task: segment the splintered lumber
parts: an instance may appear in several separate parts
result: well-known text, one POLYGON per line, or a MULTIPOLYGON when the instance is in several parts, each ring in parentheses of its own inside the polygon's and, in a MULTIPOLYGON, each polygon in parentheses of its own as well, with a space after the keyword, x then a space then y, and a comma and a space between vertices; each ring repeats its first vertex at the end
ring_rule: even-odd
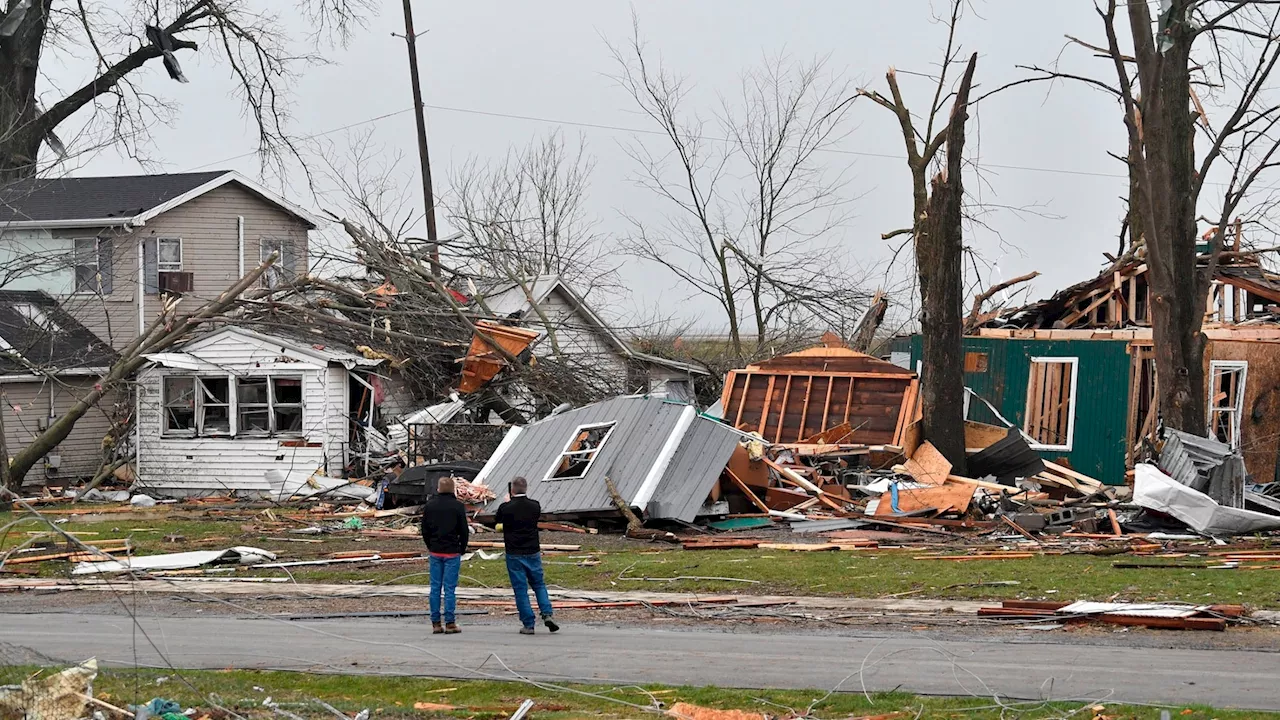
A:
POLYGON ((1063 476, 1071 479, 1094 490, 1101 489, 1105 484, 1095 479, 1077 472, 1068 467, 1046 460, 1044 464, 1048 470, 1054 474, 1063 476))
POLYGON ((952 465, 930 442, 924 441, 904 465, 908 473, 919 482, 931 485, 942 485, 951 473, 952 465))
MULTIPOLYGON (((974 493, 974 487, 961 483, 949 483, 933 487, 914 489, 902 489, 898 491, 897 513, 909 513, 925 510, 936 510, 940 512, 954 511, 962 514, 967 511, 974 493)), ((891 493, 885 493, 881 498, 874 514, 878 516, 895 516, 891 493)))
POLYGON ((797 469, 788 468, 773 461, 766 457, 762 460, 767 466, 779 473, 782 478, 801 487, 811 493, 818 494, 822 493, 821 489, 816 485, 803 477, 797 469))
POLYGON ((686 540, 682 543, 682 549, 687 550, 736 549, 755 549, 760 545, 761 541, 757 539, 741 538, 698 538, 686 540))
POLYGON ((755 507, 767 514, 771 508, 755 494, 752 490, 744 481, 740 479, 730 470, 726 468, 723 475, 728 477, 732 483, 739 489, 755 507))
MULTIPOLYGON (((824 431, 804 439, 798 444, 805 445, 837 445, 843 443, 853 432, 853 426, 848 422, 844 422, 824 431)), ((788 447, 792 447, 789 443, 788 447)))
POLYGON ((776 543, 762 542, 757 545, 759 549, 766 550, 802 552, 841 551, 841 545, 833 543, 825 543, 821 544, 809 543, 776 543))
POLYGON ((588 529, 563 523, 553 522, 539 522, 537 527, 541 530, 560 532, 568 532, 582 534, 587 534, 590 532, 588 529))
POLYGON ((801 491, 784 488, 771 487, 765 490, 764 503, 769 509, 783 511, 790 510, 811 499, 807 493, 801 491))

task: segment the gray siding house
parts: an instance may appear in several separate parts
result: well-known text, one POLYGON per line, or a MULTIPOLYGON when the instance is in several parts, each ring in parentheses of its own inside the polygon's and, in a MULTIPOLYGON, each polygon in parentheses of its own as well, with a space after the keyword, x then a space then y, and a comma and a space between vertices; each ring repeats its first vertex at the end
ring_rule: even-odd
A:
MULTIPOLYGON (((4 437, 10 454, 24 447, 93 388, 102 372, 118 358, 114 350, 66 312, 52 296, 40 291, 0 291, 0 413, 3 419, 4 437)), ((78 422, 69 435, 27 478, 28 482, 52 481, 56 483, 94 476, 104 461, 104 448, 111 448, 111 440, 104 443, 132 413, 132 404, 122 395, 105 398, 78 422)))
POLYGON ((267 285, 304 272, 308 266, 308 234, 318 223, 308 212, 234 171, 214 171, 197 173, 23 180, 0 187, 0 287, 11 290, 44 290, 55 296, 66 310, 115 348, 122 349, 151 321, 160 307, 160 291, 183 295, 183 309, 194 308, 217 295, 275 251, 281 252, 281 260, 263 281, 267 285))
MULTIPOLYGON (((502 499, 512 479, 521 475, 529 481, 528 496, 540 502, 545 515, 582 515, 616 512, 604 478, 611 478, 624 500, 651 518, 693 521, 707 500, 743 434, 701 414, 693 406, 650 397, 628 395, 556 415, 510 430, 477 477, 502 499)), ((485 513, 495 513, 500 499, 486 507, 485 513)))

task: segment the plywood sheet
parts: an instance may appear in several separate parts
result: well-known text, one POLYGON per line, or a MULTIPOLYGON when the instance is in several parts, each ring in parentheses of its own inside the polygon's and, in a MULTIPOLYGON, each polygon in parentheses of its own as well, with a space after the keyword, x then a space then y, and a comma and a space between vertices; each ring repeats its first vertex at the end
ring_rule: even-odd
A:
POLYGON ((953 466, 930 442, 926 441, 920 445, 912 456, 906 461, 905 466, 908 473, 919 482, 931 485, 940 485, 944 483, 951 472, 953 466))
MULTIPOLYGON (((963 483, 949 483, 941 486, 898 491, 898 512, 909 513, 924 510, 936 510, 940 513, 951 511, 962 513, 966 512, 974 494, 975 486, 963 483)), ((885 493, 881 498, 875 512, 876 516, 894 516, 891 493, 885 493)))

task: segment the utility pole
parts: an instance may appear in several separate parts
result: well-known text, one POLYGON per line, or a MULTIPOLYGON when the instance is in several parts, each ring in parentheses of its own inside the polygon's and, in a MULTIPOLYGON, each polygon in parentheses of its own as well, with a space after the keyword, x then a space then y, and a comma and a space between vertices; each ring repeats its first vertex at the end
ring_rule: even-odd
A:
POLYGON ((407 45, 413 96, 421 169, 428 244, 433 253, 438 252, 438 240, 430 163, 425 122, 425 111, 420 82, 419 67, 416 46, 416 36, 413 21, 411 0, 403 0, 403 7, 405 22, 405 38, 407 45))

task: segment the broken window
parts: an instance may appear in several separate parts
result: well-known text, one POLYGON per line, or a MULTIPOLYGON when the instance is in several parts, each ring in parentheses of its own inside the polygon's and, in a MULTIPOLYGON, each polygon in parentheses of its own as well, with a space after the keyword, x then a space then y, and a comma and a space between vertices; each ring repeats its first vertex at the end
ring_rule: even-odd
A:
POLYGON ((302 379, 295 377, 273 377, 271 381, 272 385, 272 405, 274 432, 288 434, 300 434, 302 430, 303 413, 302 396, 302 379))
POLYGON ((227 435, 231 433, 230 415, 229 378, 198 378, 201 387, 198 430, 200 435, 227 435))
POLYGON ((1027 407, 1025 416, 1024 429, 1040 449, 1071 451, 1073 444, 1078 358, 1061 358, 1037 357, 1031 358, 1027 394, 1027 407))
POLYGON ((163 434, 191 435, 196 433, 196 378, 189 376, 165 376, 162 385, 162 404, 164 409, 163 434))
POLYGON ((74 238, 73 260, 75 281, 75 293, 110 293, 112 289, 112 252, 113 244, 110 239, 89 238, 74 238))
POLYGON ((1212 435, 1233 449, 1238 449, 1240 444, 1241 423, 1247 377, 1248 363, 1243 361, 1212 361, 1210 367, 1210 376, 1208 406, 1208 422, 1212 435))
POLYGON ((237 378, 238 431, 249 434, 269 434, 271 430, 269 380, 265 377, 237 378))
POLYGON ((549 473, 547 479, 552 480, 575 479, 585 476, 600 449, 607 440, 615 424, 613 422, 581 426, 577 428, 549 473))

